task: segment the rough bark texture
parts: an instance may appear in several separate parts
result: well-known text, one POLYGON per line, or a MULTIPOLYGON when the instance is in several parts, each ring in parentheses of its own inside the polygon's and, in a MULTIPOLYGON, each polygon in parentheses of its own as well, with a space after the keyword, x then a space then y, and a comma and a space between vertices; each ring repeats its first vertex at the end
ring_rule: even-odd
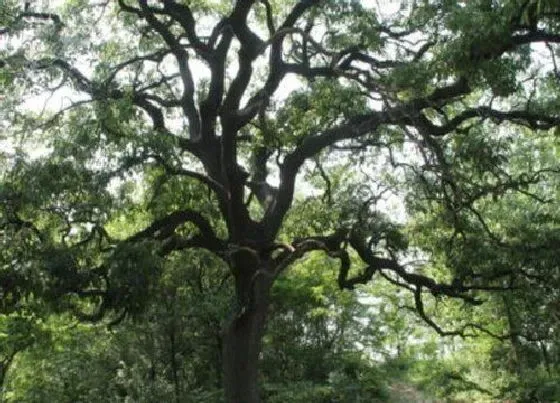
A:
POLYGON ((257 403, 261 401, 258 383, 258 366, 262 337, 264 333, 270 293, 271 280, 263 276, 253 277, 252 283, 243 284, 243 288, 248 287, 252 288, 252 295, 246 303, 241 303, 240 309, 234 313, 224 330, 223 349, 223 361, 224 379, 223 383, 225 391, 226 401, 230 403, 257 403))

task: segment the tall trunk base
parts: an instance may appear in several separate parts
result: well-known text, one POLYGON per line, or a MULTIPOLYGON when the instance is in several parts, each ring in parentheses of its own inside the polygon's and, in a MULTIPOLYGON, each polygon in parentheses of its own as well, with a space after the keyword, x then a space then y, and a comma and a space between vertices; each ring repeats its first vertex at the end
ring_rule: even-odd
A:
POLYGON ((223 339, 223 379, 226 401, 230 403, 261 403, 258 381, 258 364, 261 347, 261 343, 264 332, 269 299, 269 291, 270 285, 263 281, 255 286, 254 298, 250 306, 232 318, 224 330, 223 339))

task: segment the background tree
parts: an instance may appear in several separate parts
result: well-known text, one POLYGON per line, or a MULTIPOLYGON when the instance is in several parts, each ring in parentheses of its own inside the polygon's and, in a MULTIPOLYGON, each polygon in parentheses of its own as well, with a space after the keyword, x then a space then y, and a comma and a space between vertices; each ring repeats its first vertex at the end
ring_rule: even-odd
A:
MULTIPOLYGON (((556 158, 541 158, 530 150, 541 141, 555 147, 554 129, 558 126, 558 10, 555 1, 424 2, 388 16, 360 2, 307 0, 284 2, 241 0, 230 2, 120 0, 116 2, 67 1, 52 10, 34 10, 9 1, 1 6, 2 55, 0 81, 4 88, 1 119, 7 139, 1 190, 3 311, 16 313, 23 304, 48 304, 51 312, 69 311, 82 320, 116 322, 141 315, 168 263, 190 259, 190 249, 201 249, 223 262, 216 281, 229 272, 233 294, 222 338, 223 385, 227 402, 260 402, 257 367, 273 284, 295 262, 315 250, 338 263, 338 287, 352 289, 377 277, 407 291, 402 308, 413 310, 440 334, 467 336, 482 333, 513 340, 522 333, 515 324, 502 334, 492 317, 474 323, 472 309, 483 301, 482 293, 494 291, 516 298, 520 282, 529 289, 555 283, 556 260, 537 254, 553 238, 519 238, 520 225, 505 226, 511 193, 538 205, 546 204, 557 168, 556 158), (454 329, 441 326, 433 319, 443 299, 465 314, 453 318, 454 329), (386 194, 407 200, 400 218, 386 213, 386 194), (32 96, 51 93, 48 108, 30 108, 32 96), (516 251, 514 264, 496 251, 500 248, 516 251), (300 220, 298 231, 286 231, 285 222, 300 220), (526 263, 535 256, 543 259, 543 268, 526 263), (297 83, 298 89, 287 91, 288 83, 297 83), (495 199, 504 210, 490 208, 495 199), (327 208, 330 214, 313 214, 327 208)), ((544 214, 545 224, 553 226, 554 218, 544 214)))

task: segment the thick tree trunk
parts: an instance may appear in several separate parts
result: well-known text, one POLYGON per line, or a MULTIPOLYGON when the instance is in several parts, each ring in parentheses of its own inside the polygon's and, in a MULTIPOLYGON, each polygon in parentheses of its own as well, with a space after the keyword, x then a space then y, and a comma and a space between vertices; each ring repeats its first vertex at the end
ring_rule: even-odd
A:
POLYGON ((251 284, 244 284, 251 289, 251 295, 246 305, 242 305, 229 322, 224 330, 223 339, 223 383, 227 403, 261 403, 258 381, 258 364, 261 347, 261 343, 265 328, 271 282, 266 276, 259 276, 252 279, 251 284))

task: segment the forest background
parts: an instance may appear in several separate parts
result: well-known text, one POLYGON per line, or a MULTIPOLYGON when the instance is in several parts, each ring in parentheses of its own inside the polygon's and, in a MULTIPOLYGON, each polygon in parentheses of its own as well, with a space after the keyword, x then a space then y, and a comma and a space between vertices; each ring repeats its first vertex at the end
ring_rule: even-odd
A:
POLYGON ((7 402, 103 402, 107 401, 250 402, 495 401, 560 402, 560 296, 558 176, 559 171, 560 81, 560 11, 555 0, 429 0, 395 4, 341 0, 258 1, 102 0, 28 1, 4 0, 0 6, 0 397, 7 402))

